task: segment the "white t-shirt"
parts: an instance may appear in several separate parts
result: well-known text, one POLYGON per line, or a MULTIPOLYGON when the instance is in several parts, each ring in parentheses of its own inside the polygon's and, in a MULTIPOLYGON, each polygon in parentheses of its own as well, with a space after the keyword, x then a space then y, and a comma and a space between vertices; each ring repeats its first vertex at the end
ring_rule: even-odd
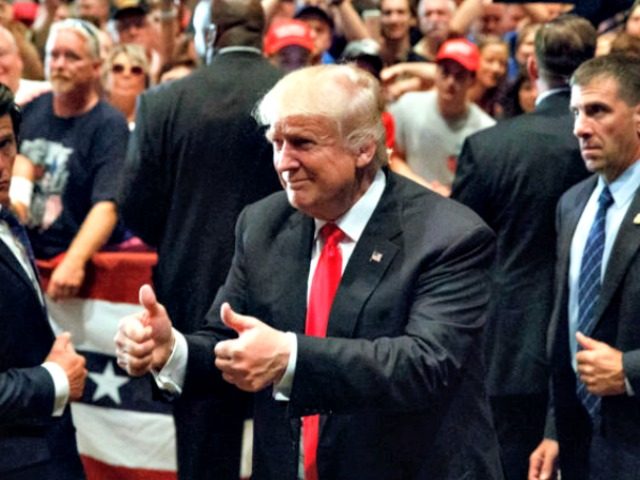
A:
POLYGON ((451 186, 455 172, 455 164, 466 137, 478 131, 496 124, 495 120, 474 104, 470 104, 467 115, 453 121, 449 121, 442 117, 437 105, 436 90, 432 90, 425 92, 410 92, 404 95, 396 102, 389 107, 395 121, 396 145, 399 150, 404 152, 406 161, 414 172, 430 182, 435 180, 446 186, 451 186))

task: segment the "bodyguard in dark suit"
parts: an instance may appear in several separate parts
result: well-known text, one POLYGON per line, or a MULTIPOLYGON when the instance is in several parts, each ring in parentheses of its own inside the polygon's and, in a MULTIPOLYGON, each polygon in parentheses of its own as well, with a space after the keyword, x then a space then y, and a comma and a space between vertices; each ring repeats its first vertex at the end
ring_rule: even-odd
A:
MULTIPOLYGON (((560 200, 557 213, 558 241, 557 291, 549 337, 551 358, 553 414, 550 418, 549 438, 544 441, 531 458, 541 466, 534 474, 549 473, 559 450, 562 479, 572 480, 637 479, 640 466, 640 326, 638 320, 640 297, 640 158, 640 60, 612 55, 597 58, 584 64, 576 71, 572 80, 571 108, 575 117, 574 131, 579 140, 583 158, 588 169, 597 174, 572 188, 560 200)), ((531 478, 544 478, 533 474, 531 478)))
POLYGON ((481 343, 488 292, 486 272, 493 255, 493 234, 473 212, 380 167, 387 162, 381 114, 383 106, 377 81, 367 73, 352 66, 319 66, 293 72, 279 82, 260 104, 259 111, 274 147, 274 163, 285 189, 245 209, 238 220, 234 260, 227 280, 217 295, 202 330, 193 335, 180 336, 148 286, 141 291, 144 313, 124 319, 116 338, 118 363, 136 376, 153 368, 159 370, 159 385, 188 396, 207 389, 224 394, 229 382, 246 391, 256 392, 253 471, 254 479, 295 480, 304 471, 304 479, 502 479, 485 390, 481 343), (319 305, 325 275, 339 281, 334 301, 319 305), (321 308, 326 308, 326 333, 312 333, 321 308), (326 229, 334 232, 324 241, 326 229))
POLYGON ((506 476, 510 480, 521 480, 527 477, 529 456, 542 439, 546 414, 549 374, 546 358, 546 333, 553 302, 553 276, 555 261, 555 237, 554 214, 557 201, 567 189, 588 175, 581 158, 578 143, 572 132, 573 118, 569 110, 569 78, 578 65, 594 55, 596 32, 587 20, 575 16, 563 16, 540 27, 535 38, 535 55, 530 58, 528 68, 530 76, 539 89, 535 111, 500 123, 468 138, 458 160, 458 166, 451 197, 474 209, 497 233, 497 255, 491 271, 492 287, 487 326, 486 352, 488 367, 488 388, 506 476))
MULTIPOLYGON (((139 100, 136 123, 123 176, 123 195, 121 209, 125 224, 150 244, 157 247, 159 260, 153 276, 159 299, 165 304, 178 330, 189 334, 198 328, 230 266, 233 250, 235 221, 243 207, 281 188, 272 167, 271 149, 251 112, 259 98, 271 88, 281 74, 263 58, 260 50, 264 16, 259 0, 215 0, 213 4, 212 18, 217 30, 214 55, 211 63, 186 78, 146 93, 139 100)), ((184 398, 176 402, 174 412, 176 422, 179 477, 191 480, 212 478, 237 480, 239 473, 240 442, 246 402, 237 392, 236 398, 184 398)))
POLYGON ((62 334, 56 339, 49 325, 35 267, 29 255, 29 246, 25 231, 9 211, 9 184, 16 151, 20 113, 13 100, 13 95, 6 86, 0 84, 0 285, 0 404, 0 477, 4 480, 29 480, 38 479, 81 480, 84 475, 76 447, 75 434, 67 402, 81 398, 87 373, 84 358, 75 353, 68 333, 62 334))

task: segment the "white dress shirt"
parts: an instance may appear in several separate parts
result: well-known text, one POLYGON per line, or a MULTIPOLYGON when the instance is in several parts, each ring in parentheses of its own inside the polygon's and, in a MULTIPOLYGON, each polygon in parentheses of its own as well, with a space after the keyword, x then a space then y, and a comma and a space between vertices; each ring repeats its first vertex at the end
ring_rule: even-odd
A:
MULTIPOLYGON (((340 243, 342 258, 342 271, 343 273, 353 252, 357 242, 360 238, 384 191, 386 184, 386 177, 382 171, 378 171, 371 185, 362 197, 341 217, 334 222, 345 233, 345 237, 340 243)), ((154 376, 159 387, 173 393, 181 393, 184 381, 188 356, 188 346, 185 338, 180 332, 174 329, 175 344, 171 356, 160 372, 154 372, 154 376)), ((291 353, 286 371, 279 383, 274 386, 274 395, 277 400, 288 401, 291 388, 293 381, 297 359, 297 339, 295 333, 287 332, 291 345, 291 353)), ((315 219, 315 233, 308 282, 307 296, 323 245, 318 233, 326 222, 315 219)))
MULTIPOLYGON (((599 177, 598 182, 585 207, 580 218, 571 243, 569 274, 569 302, 568 306, 569 322, 569 337, 573 368, 576 370, 576 362, 575 357, 577 350, 577 342, 576 337, 578 318, 578 283, 582 258, 588 235, 598 208, 598 199, 605 185, 604 177, 599 177)), ((633 165, 628 168, 623 174, 608 186, 612 195, 614 202, 607 211, 605 223, 605 242, 602 261, 601 280, 603 280, 610 255, 620 227, 632 201, 635 193, 640 185, 640 162, 636 161, 633 165)))

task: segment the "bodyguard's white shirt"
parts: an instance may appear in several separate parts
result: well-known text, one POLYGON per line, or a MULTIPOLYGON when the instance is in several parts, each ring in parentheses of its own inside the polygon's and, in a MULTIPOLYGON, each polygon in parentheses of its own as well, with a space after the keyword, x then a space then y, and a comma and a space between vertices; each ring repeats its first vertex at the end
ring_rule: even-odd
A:
MULTIPOLYGON (((597 184, 588 201, 578 223, 571 243, 569 277, 569 334, 570 348, 573 367, 576 371, 576 362, 575 357, 577 350, 577 341, 575 337, 577 331, 578 313, 578 282, 582 258, 588 235, 598 208, 598 200, 605 184, 603 177, 599 177, 597 184)), ((608 185, 614 201, 607 211, 605 223, 605 241, 602 264, 601 281, 603 280, 610 255, 620 227, 632 201, 635 193, 640 185, 640 160, 631 165, 620 177, 608 185)))

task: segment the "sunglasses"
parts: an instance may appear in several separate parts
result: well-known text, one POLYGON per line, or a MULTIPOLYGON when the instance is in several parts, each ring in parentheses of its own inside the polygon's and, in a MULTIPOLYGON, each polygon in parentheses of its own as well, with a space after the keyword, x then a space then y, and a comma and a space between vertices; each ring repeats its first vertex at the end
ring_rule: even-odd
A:
MULTIPOLYGON (((114 64, 111 69, 112 73, 116 74, 120 74, 125 72, 126 68, 124 65, 120 64, 114 64)), ((129 70, 132 75, 139 76, 144 74, 144 69, 140 66, 133 66, 129 68, 129 70)))

